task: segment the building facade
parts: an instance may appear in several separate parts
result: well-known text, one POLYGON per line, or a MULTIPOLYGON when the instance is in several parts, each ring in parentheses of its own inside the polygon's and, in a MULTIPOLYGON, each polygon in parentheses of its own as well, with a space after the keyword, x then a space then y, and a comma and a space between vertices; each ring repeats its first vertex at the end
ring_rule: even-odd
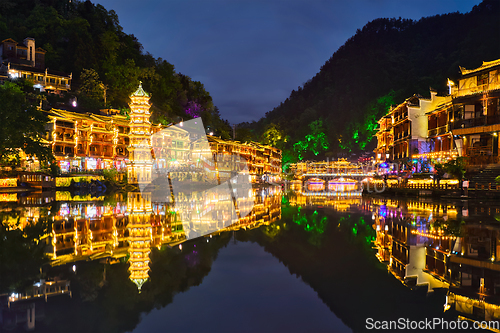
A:
POLYGON ((431 98, 424 98, 418 95, 415 95, 407 99, 402 103, 390 109, 388 113, 379 120, 379 128, 376 134, 377 140, 377 147, 375 150, 377 160, 382 161, 389 160, 399 162, 413 158, 413 156, 433 151, 434 147, 428 139, 428 120, 426 114, 434 110, 440 105, 446 102, 449 97, 437 96, 436 91, 432 90, 430 92, 431 98))
POLYGON ((8 78, 24 78, 32 81, 36 90, 58 93, 65 91, 69 91, 71 87, 72 73, 69 74, 57 71, 47 69, 45 66, 45 55, 46 51, 39 47, 35 48, 35 39, 29 37, 24 39, 23 44, 19 43, 12 39, 5 39, 0 44, 0 56, 1 60, 0 73, 0 80, 4 80, 8 78))
POLYGON ((459 154, 468 158, 468 163, 472 165, 481 165, 493 163, 498 163, 498 131, 500 131, 500 59, 488 62, 483 62, 482 66, 470 70, 460 67, 462 76, 456 85, 451 86, 452 104, 449 114, 449 123, 459 154))
POLYGON ((456 84, 448 79, 449 94, 445 96, 438 96, 432 90, 430 100, 414 96, 392 109, 383 117, 379 121, 379 129, 377 133, 377 147, 375 151, 378 161, 388 160, 401 161, 406 158, 434 160, 442 161, 460 156, 465 157, 469 166, 482 166, 499 162, 498 133, 500 129, 500 59, 488 62, 483 62, 482 66, 471 70, 460 67, 461 77, 456 84))
MULTIPOLYGON (((140 86, 131 97, 129 120, 126 116, 118 114, 118 110, 101 110, 101 115, 89 113, 80 113, 55 109, 46 112, 50 120, 45 127, 46 133, 43 141, 52 147, 52 151, 62 172, 110 169, 121 171, 127 170, 129 182, 136 183, 152 181, 151 173, 158 170, 191 168, 205 166, 213 171, 214 178, 225 179, 232 177, 233 173, 247 167, 253 181, 263 180, 273 182, 281 180, 281 150, 254 142, 244 143, 223 139, 208 135, 202 138, 194 140, 188 131, 179 126, 166 126, 150 123, 149 97, 140 86), (193 159, 201 148, 210 150, 207 156, 213 157, 204 161, 193 159), (202 145, 200 140, 208 141, 208 145, 202 145)), ((25 165, 30 171, 40 167, 35 163, 29 163, 27 157, 25 165)))
POLYGON ((392 116, 388 114, 382 117, 378 122, 378 130, 376 134, 377 140, 377 147, 375 150, 375 156, 378 161, 393 160, 394 158, 393 154, 394 140, 393 132, 392 127, 393 122, 392 120, 392 116))

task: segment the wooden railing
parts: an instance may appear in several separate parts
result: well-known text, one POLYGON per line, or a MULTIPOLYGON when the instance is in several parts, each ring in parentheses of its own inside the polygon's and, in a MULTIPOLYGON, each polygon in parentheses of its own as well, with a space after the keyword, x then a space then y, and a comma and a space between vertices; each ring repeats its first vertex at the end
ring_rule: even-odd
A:
POLYGON ((400 183, 402 184, 391 184, 386 187, 391 188, 412 189, 433 190, 441 190, 456 189, 460 188, 458 184, 447 184, 449 183, 443 184, 406 184, 400 183))
POLYGON ((428 136, 440 135, 446 133, 448 130, 448 125, 443 125, 445 126, 442 126, 428 130, 428 136))
POLYGON ((500 191, 500 186, 494 183, 482 184, 478 184, 476 183, 474 188, 472 189, 475 190, 489 190, 500 191))
POLYGON ((492 83, 490 84, 486 84, 475 87, 460 89, 456 90, 454 93, 454 97, 466 96, 468 95, 480 93, 486 91, 500 89, 500 83, 492 83))

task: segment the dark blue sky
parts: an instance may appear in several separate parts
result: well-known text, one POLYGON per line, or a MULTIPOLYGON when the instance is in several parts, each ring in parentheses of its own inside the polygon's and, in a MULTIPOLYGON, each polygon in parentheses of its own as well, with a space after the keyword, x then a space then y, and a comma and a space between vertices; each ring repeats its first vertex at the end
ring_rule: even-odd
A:
POLYGON ((320 68, 345 41, 371 20, 382 17, 399 17, 412 19, 458 11, 463 13, 471 10, 481 0, 332 0, 328 1, 312 0, 227 0, 93 0, 109 10, 115 10, 126 33, 135 35, 147 51, 172 63, 177 71, 203 83, 224 118, 233 123, 257 120, 287 98, 292 90, 302 85, 316 74, 320 68))

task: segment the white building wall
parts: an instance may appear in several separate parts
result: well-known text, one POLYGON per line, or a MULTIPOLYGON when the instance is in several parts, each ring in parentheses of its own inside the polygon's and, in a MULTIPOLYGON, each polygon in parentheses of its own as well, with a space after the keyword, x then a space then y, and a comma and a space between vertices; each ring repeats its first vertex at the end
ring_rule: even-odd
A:
POLYGON ((431 91, 431 99, 425 99, 421 98, 419 101, 420 106, 412 106, 408 107, 408 116, 411 121, 411 127, 412 139, 418 139, 419 141, 427 139, 428 129, 428 121, 426 113, 434 109, 439 105, 443 103, 447 102, 451 100, 451 96, 446 96, 442 97, 436 95, 436 92, 431 91))

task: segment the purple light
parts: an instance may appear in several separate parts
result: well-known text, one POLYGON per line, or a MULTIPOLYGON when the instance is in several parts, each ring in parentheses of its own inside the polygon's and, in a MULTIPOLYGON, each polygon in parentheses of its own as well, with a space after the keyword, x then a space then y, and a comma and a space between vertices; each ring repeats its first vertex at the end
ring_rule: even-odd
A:
POLYGON ((194 101, 189 101, 185 109, 185 113, 189 116, 190 116, 194 118, 200 117, 203 110, 203 109, 200 104, 199 104, 194 101))

